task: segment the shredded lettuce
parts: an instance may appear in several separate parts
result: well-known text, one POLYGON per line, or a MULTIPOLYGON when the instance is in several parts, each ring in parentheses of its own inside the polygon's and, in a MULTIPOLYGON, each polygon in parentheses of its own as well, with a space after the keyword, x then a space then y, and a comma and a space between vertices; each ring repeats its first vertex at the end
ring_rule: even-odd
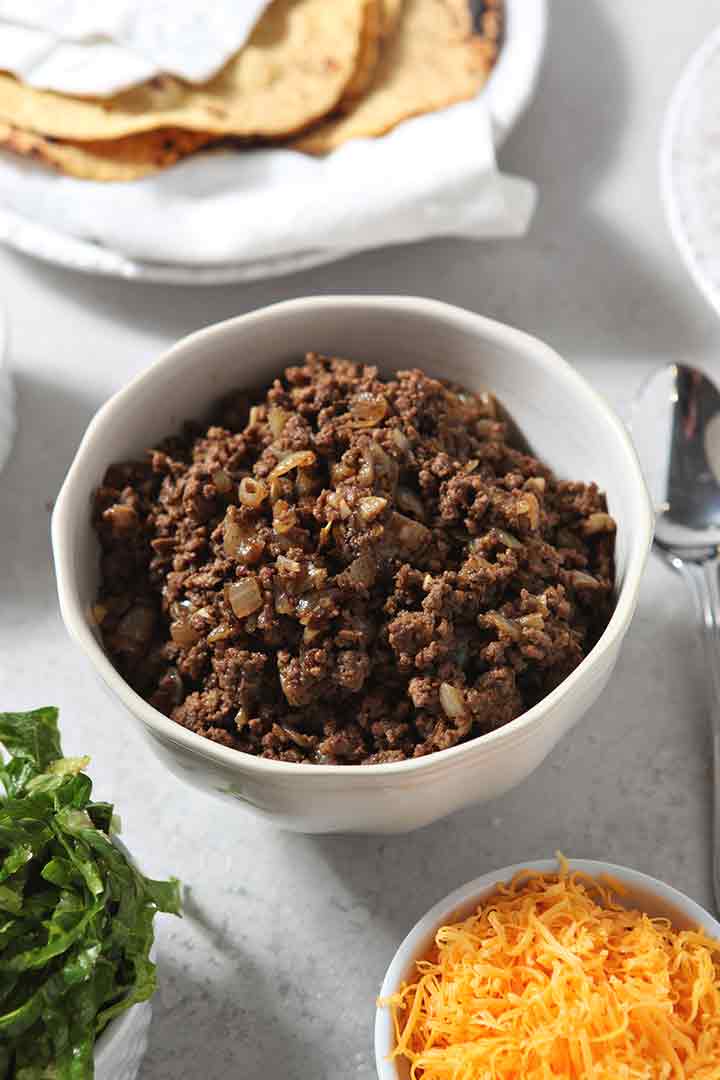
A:
POLYGON ((85 773, 89 758, 63 758, 56 709, 48 707, 25 713, 0 713, 0 741, 7 755, 0 754, 0 1080, 92 1080, 94 1041, 111 1020, 134 1004, 150 997, 156 988, 155 966, 150 959, 154 915, 160 911, 180 915, 179 882, 146 879, 112 842, 113 805, 91 801, 92 783, 85 773))

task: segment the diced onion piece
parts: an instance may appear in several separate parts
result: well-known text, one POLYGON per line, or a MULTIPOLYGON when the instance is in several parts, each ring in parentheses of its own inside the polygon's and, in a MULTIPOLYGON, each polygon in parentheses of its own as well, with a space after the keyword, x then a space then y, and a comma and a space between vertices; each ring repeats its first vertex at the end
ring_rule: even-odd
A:
POLYGON ((295 511, 285 500, 279 499, 273 506, 273 527, 276 533, 282 534, 291 531, 295 526, 297 522, 297 516, 295 511))
POLYGON ((223 641, 232 636, 234 632, 231 626, 221 623, 210 632, 207 637, 207 641, 209 644, 213 644, 219 641, 223 641))
POLYGON ((296 484, 296 491, 299 496, 311 494, 315 486, 315 478, 311 469, 304 468, 297 469, 296 484))
POLYGON ((456 719, 464 716, 466 711, 464 699, 460 691, 454 685, 444 682, 440 684, 439 693, 439 698, 441 706, 447 717, 451 719, 456 719))
POLYGON ((382 395, 376 395, 366 392, 361 392, 356 397, 350 407, 350 411, 353 418, 354 426, 359 427, 374 427, 380 424, 388 412, 388 402, 382 395))
POLYGON ((324 547, 328 542, 332 530, 333 522, 329 520, 321 529, 319 535, 319 547, 324 547))
POLYGON ((497 400, 493 394, 489 392, 483 392, 476 395, 476 400, 481 410, 483 416, 489 417, 493 419, 497 418, 498 414, 498 407, 497 400))
POLYGON ((399 450, 406 453, 410 450, 411 446, 410 442, 404 433, 400 428, 392 428, 392 437, 393 441, 399 450))
POLYGON ((518 618, 517 622, 523 626, 527 626, 532 628, 541 630, 544 629, 545 621, 543 615, 539 612, 532 612, 518 618))
POLYGON ((586 536, 602 533, 615 533, 616 529, 616 524, 613 518, 609 514, 602 512, 597 512, 592 514, 581 523, 581 529, 586 536))
POLYGON ((263 602, 262 593, 256 579, 250 576, 226 586, 226 599, 236 617, 240 619, 245 618, 261 607, 263 602))
POLYGON ((228 493, 232 488, 233 484, 232 479, 224 469, 217 469, 212 475, 212 479, 215 486, 219 493, 224 494, 228 493))
POLYGON ((521 541, 512 534, 504 530, 497 529, 498 538, 509 548, 513 549, 517 549, 523 546, 521 541))
POLYGON ((586 572, 579 570, 572 570, 569 575, 572 585, 577 589, 598 589, 602 587, 600 582, 595 578, 586 572))
POLYGON ((364 521, 369 522, 374 520, 384 512, 388 504, 387 499, 375 496, 369 496, 361 498, 358 505, 360 515, 364 521))
POLYGON ((522 634, 520 627, 512 620, 498 612, 490 611, 485 616, 485 620, 494 626, 500 632, 505 634, 515 641, 521 640, 522 634))
POLYGON ((316 456, 313 451, 306 450, 300 451, 292 452, 275 466, 270 475, 271 479, 279 478, 296 468, 307 468, 313 465, 316 460, 316 456))
POLYGON ((295 560, 285 557, 287 556, 279 555, 276 560, 276 567, 281 576, 295 576, 300 574, 302 570, 301 564, 295 560))
POLYGON ((98 603, 92 607, 92 617, 97 626, 101 625, 108 613, 108 609, 102 604, 98 603))
POLYGON ((251 477, 244 477, 240 483, 238 492, 241 503, 251 508, 258 508, 267 497, 268 491, 266 484, 262 480, 251 477))
POLYGON ((271 406, 268 411, 268 422, 273 438, 277 439, 281 434, 287 422, 290 417, 290 413, 286 410, 277 406, 271 406))
POLYGON ((189 648, 198 641, 201 635, 195 630, 187 618, 181 618, 174 621, 170 624, 170 634, 173 642, 183 648, 189 648))
POLYGON ((540 519, 540 507, 536 496, 531 492, 525 492, 518 500, 516 505, 519 512, 527 514, 531 530, 534 531, 538 530, 540 519))

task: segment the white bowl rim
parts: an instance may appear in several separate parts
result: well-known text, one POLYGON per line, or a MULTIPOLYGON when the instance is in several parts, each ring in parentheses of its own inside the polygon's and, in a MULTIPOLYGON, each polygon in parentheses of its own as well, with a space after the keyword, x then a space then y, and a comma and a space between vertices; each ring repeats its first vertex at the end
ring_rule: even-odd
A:
POLYGON ((682 112, 697 80, 702 77, 708 58, 717 51, 720 40, 720 25, 715 27, 689 57, 671 93, 662 125, 658 159, 661 200, 672 239, 695 285, 713 309, 720 315, 720 282, 713 280, 702 266, 683 222, 676 192, 675 177, 673 161, 678 128, 682 112))
POLYGON ((87 427, 56 501, 51 528, 60 610, 69 634, 82 649, 111 691, 164 742, 174 743, 191 752, 236 770, 241 761, 245 769, 274 776, 302 773, 313 776, 342 778, 343 783, 363 782, 360 777, 385 777, 444 769, 477 750, 479 743, 488 755, 529 737, 546 713, 573 691, 594 665, 600 655, 620 643, 632 617, 644 567, 651 544, 654 520, 647 490, 630 434, 602 396, 564 359, 546 343, 518 329, 442 301, 409 296, 333 295, 305 297, 282 301, 209 326, 185 336, 116 393, 96 413, 87 427), (180 726, 149 704, 123 679, 91 632, 84 612, 73 596, 73 558, 66 541, 72 496, 85 460, 96 458, 95 445, 110 417, 146 384, 162 381, 178 355, 192 350, 209 339, 284 314, 302 311, 307 318, 321 310, 345 311, 348 307, 425 314, 475 333, 489 342, 496 341, 532 357, 551 377, 568 382, 600 412, 625 450, 629 469, 635 474, 639 533, 630 552, 625 577, 609 624, 587 657, 545 698, 505 726, 456 746, 421 757, 398 762, 364 765, 334 765, 290 763, 258 757, 217 743, 180 726))
POLYGON ((529 104, 535 92, 546 45, 548 15, 547 0, 503 0, 503 30, 498 57, 482 94, 487 96, 494 131, 496 146, 501 146, 529 104))
MULTIPOLYGON (((479 899, 496 885, 505 884, 522 871, 553 873, 558 871, 558 858, 522 862, 489 872, 459 887, 435 904, 416 923, 400 943, 386 971, 378 997, 385 998, 394 992, 432 930, 442 925, 444 919, 475 899, 479 899)), ((608 875, 623 884, 656 897, 670 909, 677 910, 720 941, 720 924, 713 915, 690 897, 665 882, 632 868, 600 860, 567 858, 570 871, 584 873, 597 879, 602 875, 608 875)), ((377 1074, 380 1080, 397 1080, 396 1070, 387 1057, 394 1043, 394 1031, 390 1009, 376 1007, 374 1031, 374 1043, 377 1074)))
POLYGON ((151 1008, 154 995, 150 998, 135 1003, 110 1021, 97 1038, 93 1048, 95 1066, 105 1063, 113 1054, 116 1046, 127 1039, 132 1029, 140 1018, 140 1013, 146 1012, 147 1008, 151 1008))

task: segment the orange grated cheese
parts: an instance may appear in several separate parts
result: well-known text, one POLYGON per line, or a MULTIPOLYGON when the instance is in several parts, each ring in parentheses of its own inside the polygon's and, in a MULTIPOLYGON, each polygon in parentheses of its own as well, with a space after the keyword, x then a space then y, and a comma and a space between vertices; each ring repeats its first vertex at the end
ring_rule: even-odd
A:
POLYGON ((392 1008, 397 1042, 392 1057, 409 1061, 411 1080, 549 1080, 559 1077, 599 1080, 720 1080, 720 945, 701 931, 675 930, 669 921, 621 907, 611 886, 570 870, 563 859, 558 874, 523 872, 498 890, 467 919, 438 929, 431 954, 416 961, 414 978, 381 1004, 392 1008))

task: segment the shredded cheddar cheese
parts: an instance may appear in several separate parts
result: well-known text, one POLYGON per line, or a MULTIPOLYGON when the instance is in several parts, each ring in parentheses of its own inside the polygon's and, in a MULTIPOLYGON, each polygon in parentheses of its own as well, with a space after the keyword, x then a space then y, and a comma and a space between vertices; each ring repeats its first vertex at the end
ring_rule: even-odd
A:
POLYGON ((524 872, 494 894, 467 919, 438 929, 431 955, 416 962, 415 978, 382 1004, 393 1009, 397 1041, 392 1057, 408 1059, 412 1080, 552 1080, 557 1077, 599 1080, 720 1080, 720 944, 699 931, 676 931, 669 921, 621 907, 612 888, 570 870, 562 860, 559 874, 546 875, 524 872))

